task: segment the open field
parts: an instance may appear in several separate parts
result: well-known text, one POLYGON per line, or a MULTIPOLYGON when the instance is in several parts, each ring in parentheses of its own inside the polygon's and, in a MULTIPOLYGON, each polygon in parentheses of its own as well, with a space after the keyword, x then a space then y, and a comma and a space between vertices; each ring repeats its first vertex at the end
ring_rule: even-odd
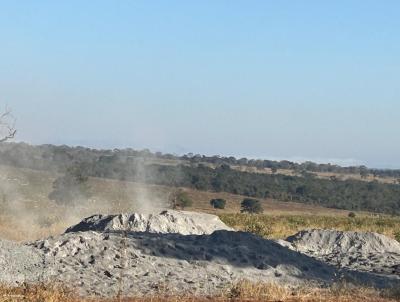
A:
MULTIPOLYGON (((93 195, 86 206, 89 208, 94 206, 100 210, 115 211, 120 212, 126 210, 132 211, 135 207, 146 206, 146 202, 151 207, 156 207, 165 204, 168 195, 173 189, 170 187, 155 185, 150 185, 125 181, 115 180, 100 178, 90 178, 89 183, 93 195)), ((0 178, 2 181, 0 185, 0 204, 10 203, 11 207, 15 207, 22 204, 30 211, 40 208, 42 210, 49 207, 56 211, 57 204, 49 200, 48 196, 52 189, 52 183, 59 175, 55 173, 26 169, 16 168, 5 166, 0 166, 0 178)), ((224 192, 212 192, 202 191, 184 188, 193 201, 193 206, 188 210, 193 210, 206 212, 210 212, 218 214, 223 213, 238 213, 240 210, 240 203, 245 196, 237 195, 224 192), (215 210, 210 206, 209 201, 213 198, 224 198, 227 202, 225 210, 215 210)), ((350 211, 329 208, 301 203, 291 202, 283 202, 271 199, 260 199, 263 203, 264 208, 266 213, 275 215, 278 214, 298 214, 321 215, 347 216, 350 211)))
MULTIPOLYGON (((93 195, 87 203, 70 206, 62 206, 48 199, 48 195, 52 189, 52 183, 59 174, 40 171, 0 166, 0 177, 2 181, 0 185, 0 236, 5 239, 22 240, 32 240, 63 232, 69 226, 78 222, 83 218, 98 213, 144 212, 165 207, 167 203, 168 196, 173 189, 169 187, 98 178, 91 178, 89 181, 93 195)), ((249 230, 273 238, 283 238, 305 228, 331 228, 341 230, 351 230, 374 231, 387 235, 393 238, 400 229, 399 219, 381 215, 366 213, 356 213, 357 217, 353 219, 347 217, 349 211, 333 209, 293 202, 282 202, 270 199, 262 199, 265 215, 240 215, 240 203, 245 196, 236 195, 222 192, 218 193, 186 189, 185 190, 193 201, 193 205, 186 210, 211 213, 221 216, 224 221, 235 228, 249 230), (208 202, 213 198, 223 198, 227 200, 226 208, 222 210, 214 210, 208 202)))

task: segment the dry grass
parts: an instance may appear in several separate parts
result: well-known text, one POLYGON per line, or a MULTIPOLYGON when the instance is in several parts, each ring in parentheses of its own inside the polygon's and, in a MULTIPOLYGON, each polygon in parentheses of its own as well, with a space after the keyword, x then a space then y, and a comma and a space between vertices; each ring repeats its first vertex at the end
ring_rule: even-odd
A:
POLYGON ((367 231, 380 233, 395 239, 400 240, 399 236, 400 228, 400 217, 390 217, 384 216, 380 217, 370 216, 363 216, 354 218, 339 216, 335 217, 331 216, 313 215, 280 215, 274 216, 261 214, 257 215, 241 214, 221 214, 220 217, 226 224, 238 230, 248 231, 267 238, 282 239, 294 234, 302 230, 310 228, 323 229, 332 229, 344 231, 360 231, 367 232, 367 231))
POLYGON ((240 301, 275 301, 312 302, 316 301, 339 302, 361 301, 366 302, 379 301, 383 302, 392 301, 398 301, 400 297, 396 291, 392 291, 380 292, 374 289, 353 286, 345 283, 339 283, 327 288, 318 288, 310 286, 306 286, 298 289, 293 289, 275 284, 265 283, 254 283, 247 281, 242 281, 232 286, 228 297, 236 299, 240 301))
POLYGON ((84 298, 56 284, 43 284, 34 286, 26 285, 12 288, 4 286, 0 288, 0 302, 17 301, 48 302, 76 302, 80 301, 85 302, 164 302, 168 301, 179 302, 195 302, 218 301, 222 302, 235 301, 239 302, 250 301, 314 302, 320 302, 324 301, 331 302, 384 302, 399 301, 400 297, 399 292, 391 291, 380 292, 374 289, 368 288, 355 287, 347 284, 338 284, 328 288, 305 287, 297 289, 291 289, 291 288, 268 283, 252 283, 248 281, 240 281, 229 288, 224 292, 217 296, 213 297, 199 297, 187 295, 177 296, 170 296, 166 293, 143 297, 117 297, 108 299, 100 298, 84 298))
POLYGON ((47 284, 31 285, 25 284, 18 287, 14 287, 0 286, 0 302, 22 301, 43 302, 73 302, 84 301, 77 295, 71 291, 66 289, 60 285, 54 284, 47 284))

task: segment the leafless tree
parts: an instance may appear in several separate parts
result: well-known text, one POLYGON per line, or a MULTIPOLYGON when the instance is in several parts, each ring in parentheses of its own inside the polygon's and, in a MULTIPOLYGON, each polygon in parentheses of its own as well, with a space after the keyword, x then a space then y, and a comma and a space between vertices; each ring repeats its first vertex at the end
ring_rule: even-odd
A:
POLYGON ((15 137, 17 131, 15 128, 15 119, 10 108, 6 107, 3 113, 0 113, 0 143, 6 141, 15 137))

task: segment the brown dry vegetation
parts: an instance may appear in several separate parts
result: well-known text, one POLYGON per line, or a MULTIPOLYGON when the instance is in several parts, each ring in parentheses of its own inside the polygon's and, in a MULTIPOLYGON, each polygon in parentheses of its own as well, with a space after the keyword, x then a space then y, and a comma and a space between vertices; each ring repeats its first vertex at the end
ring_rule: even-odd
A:
POLYGON ((240 302, 251 301, 314 302, 320 302, 324 301, 331 302, 384 302, 399 301, 400 298, 398 289, 393 289, 380 292, 374 289, 370 288, 355 287, 347 284, 337 284, 328 288, 323 288, 305 287, 297 289, 292 289, 274 284, 264 283, 253 283, 246 281, 241 281, 228 288, 218 296, 212 297, 199 297, 187 295, 175 296, 168 295, 168 292, 158 294, 153 296, 139 297, 118 297, 106 299, 102 298, 84 298, 79 296, 66 288, 56 284, 24 285, 12 288, 4 286, 0 287, 0 302, 12 301, 53 302, 123 302, 162 302, 166 301, 183 302, 197 302, 218 301, 222 302, 235 301, 240 302))
POLYGON ((267 238, 282 239, 294 234, 302 230, 311 228, 318 229, 332 229, 344 231, 353 231, 374 232, 382 234, 400 241, 400 217, 384 217, 364 216, 352 218, 348 217, 340 217, 316 215, 265 215, 261 214, 257 215, 239 214, 221 214, 220 217, 226 224, 233 227, 238 230, 248 231, 267 238))

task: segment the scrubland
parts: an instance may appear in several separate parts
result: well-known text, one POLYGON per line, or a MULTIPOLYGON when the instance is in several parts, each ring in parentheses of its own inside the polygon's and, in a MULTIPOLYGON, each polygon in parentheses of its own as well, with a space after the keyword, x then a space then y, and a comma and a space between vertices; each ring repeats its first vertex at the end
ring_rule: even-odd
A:
POLYGON ((266 215, 260 214, 256 215, 242 214, 221 214, 220 217, 226 224, 238 230, 248 231, 267 238, 278 239, 285 238, 298 232, 305 229, 333 229, 343 231, 351 231, 374 232, 382 234, 400 241, 400 218, 396 217, 367 215, 353 218, 349 217, 341 216, 313 215, 266 215))

